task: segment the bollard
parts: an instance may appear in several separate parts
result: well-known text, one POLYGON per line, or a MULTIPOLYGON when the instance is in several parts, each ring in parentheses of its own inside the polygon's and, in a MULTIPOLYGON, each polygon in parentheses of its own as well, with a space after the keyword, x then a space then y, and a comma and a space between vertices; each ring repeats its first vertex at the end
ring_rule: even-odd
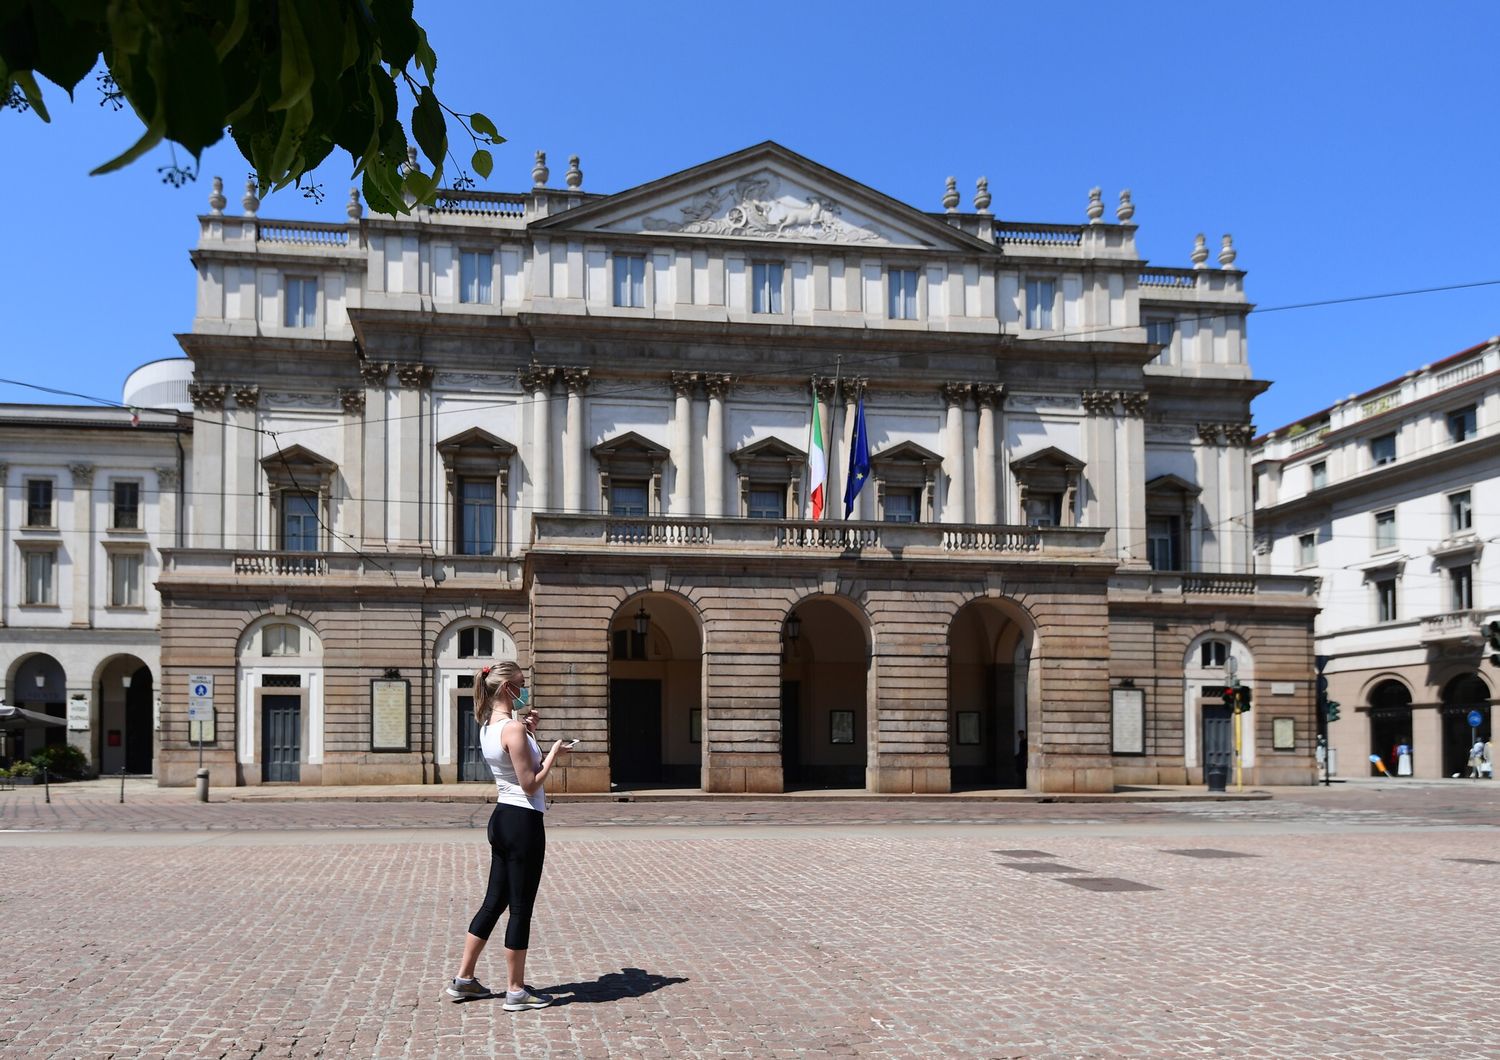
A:
POLYGON ((120 788, 119 803, 122 804, 125 802, 125 779, 126 771, 124 766, 122 765, 120 769, 120 788))
POLYGON ((196 783, 197 801, 204 802, 208 802, 209 780, 209 770, 206 768, 200 768, 196 774, 196 783))
POLYGON ((45 803, 50 804, 50 783, 49 772, 44 764, 43 768, 45 803))

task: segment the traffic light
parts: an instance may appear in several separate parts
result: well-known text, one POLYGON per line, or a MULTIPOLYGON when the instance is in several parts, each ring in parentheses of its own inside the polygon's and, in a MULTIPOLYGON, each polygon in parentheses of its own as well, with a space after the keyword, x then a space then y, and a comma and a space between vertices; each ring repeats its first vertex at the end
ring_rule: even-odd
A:
POLYGON ((1221 695, 1222 701, 1224 706, 1232 710, 1236 709, 1236 688, 1232 686, 1225 686, 1222 690, 1221 695))
POLYGON ((1492 665, 1500 667, 1500 621, 1490 621, 1487 625, 1487 645, 1490 653, 1489 660, 1492 665))
POLYGON ((1326 718, 1329 723, 1339 720, 1340 714, 1340 702, 1327 699, 1325 709, 1326 718))
POLYGON ((1251 710, 1252 704, 1252 689, 1248 686, 1240 686, 1237 690, 1238 694, 1237 701, 1237 710, 1242 712, 1251 710))

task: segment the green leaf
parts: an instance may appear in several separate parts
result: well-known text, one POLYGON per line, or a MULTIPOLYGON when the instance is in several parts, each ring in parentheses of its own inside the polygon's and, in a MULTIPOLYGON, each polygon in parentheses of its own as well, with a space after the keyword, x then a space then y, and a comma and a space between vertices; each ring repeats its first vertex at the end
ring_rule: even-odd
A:
POLYGON ((209 35, 200 26, 190 25, 164 39, 163 66, 167 81, 160 91, 166 118, 165 135, 198 156, 203 148, 222 139, 227 104, 219 62, 209 35))
POLYGON ((405 212, 405 205, 398 199, 392 199, 376 178, 375 173, 377 166, 372 165, 367 167, 362 180, 363 196, 371 212, 393 216, 405 212))
POLYGON ((417 25, 417 42, 415 52, 415 57, 425 74, 430 85, 434 80, 437 63, 437 58, 429 43, 425 29, 417 25))
POLYGON ((401 70, 410 62, 418 47, 417 28, 412 16, 413 12, 413 0, 370 0, 370 9, 375 22, 377 41, 381 58, 394 70, 401 70))
POLYGON ((95 65, 106 42, 97 26, 75 21, 60 9, 65 6, 54 3, 35 3, 29 5, 37 52, 34 70, 63 88, 71 97, 75 86, 95 65))
POLYGON ((89 175, 100 175, 115 171, 134 161, 161 142, 165 136, 166 122, 164 112, 159 110, 153 118, 140 138, 134 145, 122 154, 91 171, 89 175))
POLYGON ((14 71, 11 76, 12 80, 20 87, 28 103, 41 119, 45 122, 50 123, 50 115, 45 106, 41 92, 31 72, 27 71, 14 71))
POLYGON ((494 123, 485 115, 476 111, 469 115, 468 120, 471 128, 476 135, 487 137, 491 143, 504 143, 504 138, 500 136, 494 123))
POLYGON ((427 203, 433 201, 435 190, 435 183, 431 177, 414 169, 407 172, 404 179, 404 188, 419 202, 427 203))
POLYGON ((269 107, 271 111, 288 110, 308 94, 316 72, 293 0, 279 0, 279 12, 281 32, 280 97, 269 107))
POLYGON ((214 42, 216 56, 221 61, 226 58, 242 38, 249 21, 249 12, 250 0, 234 0, 234 10, 229 23, 223 27, 214 42))
POLYGON ((474 152, 471 161, 474 170, 483 178, 487 179, 491 174, 493 166, 493 159, 490 152, 480 148, 474 152))
POLYGON ((417 104, 413 111, 411 122, 412 132, 426 157, 436 166, 440 166, 447 149, 446 124, 441 108, 430 87, 424 86, 420 91, 417 104))

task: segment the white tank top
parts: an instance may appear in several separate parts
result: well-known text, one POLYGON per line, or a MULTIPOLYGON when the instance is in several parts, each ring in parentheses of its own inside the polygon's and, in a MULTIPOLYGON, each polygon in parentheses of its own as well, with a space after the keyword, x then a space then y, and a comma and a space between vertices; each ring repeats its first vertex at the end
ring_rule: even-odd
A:
MULTIPOLYGON (((513 764, 502 740, 505 725, 516 720, 509 717, 502 722, 487 724, 481 728, 481 747, 484 758, 491 769, 497 786, 497 803, 532 809, 546 813, 545 792, 540 786, 534 794, 528 796, 520 784, 513 764)), ((526 737, 527 746, 532 759, 533 772, 540 769, 541 757, 539 747, 533 737, 527 732, 526 737)))

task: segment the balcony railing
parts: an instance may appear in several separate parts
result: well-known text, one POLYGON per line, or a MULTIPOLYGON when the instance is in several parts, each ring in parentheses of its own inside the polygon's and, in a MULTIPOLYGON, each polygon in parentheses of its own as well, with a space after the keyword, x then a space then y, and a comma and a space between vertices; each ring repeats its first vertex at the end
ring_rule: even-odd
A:
POLYGON ((319 222, 286 222, 266 221, 256 223, 257 240, 262 243, 276 243, 315 247, 343 247, 349 245, 350 225, 319 222))
POLYGON ((470 217, 495 218, 521 218, 525 212, 527 198, 524 194, 485 191, 464 191, 445 189, 438 193, 432 212, 439 214, 455 214, 470 217))
POLYGON ((1483 358, 1476 358, 1438 373, 1433 378, 1432 385, 1435 390, 1442 390, 1477 378, 1483 373, 1483 358))
POLYGON ((446 583, 470 587, 519 585, 520 561, 517 557, 434 554, 430 552, 341 551, 333 552, 298 552, 263 550, 181 549, 163 549, 163 582, 300 582, 316 580, 332 583, 374 578, 404 586, 440 586, 446 583))
POLYGON ((1289 442, 1289 451, 1294 454, 1315 447, 1323 442, 1330 430, 1329 424, 1323 423, 1292 437, 1289 442))
POLYGON ((1464 610, 1427 616, 1421 619, 1420 641, 1425 644, 1432 643, 1466 642, 1476 644, 1483 642, 1482 613, 1474 610, 1464 610))
POLYGON ((1196 287, 1199 270, 1188 269, 1156 268, 1139 274, 1138 285, 1142 287, 1157 287, 1191 289, 1196 287))
POLYGON ((1081 246, 1084 226, 1074 225, 1036 223, 1032 224, 997 222, 995 226, 996 243, 1012 246, 1081 246))
POLYGON ((1211 597, 1252 597, 1293 602, 1315 602, 1319 579, 1292 575, 1123 570, 1116 573, 1110 580, 1111 590, 1138 596, 1188 598, 1211 597))

